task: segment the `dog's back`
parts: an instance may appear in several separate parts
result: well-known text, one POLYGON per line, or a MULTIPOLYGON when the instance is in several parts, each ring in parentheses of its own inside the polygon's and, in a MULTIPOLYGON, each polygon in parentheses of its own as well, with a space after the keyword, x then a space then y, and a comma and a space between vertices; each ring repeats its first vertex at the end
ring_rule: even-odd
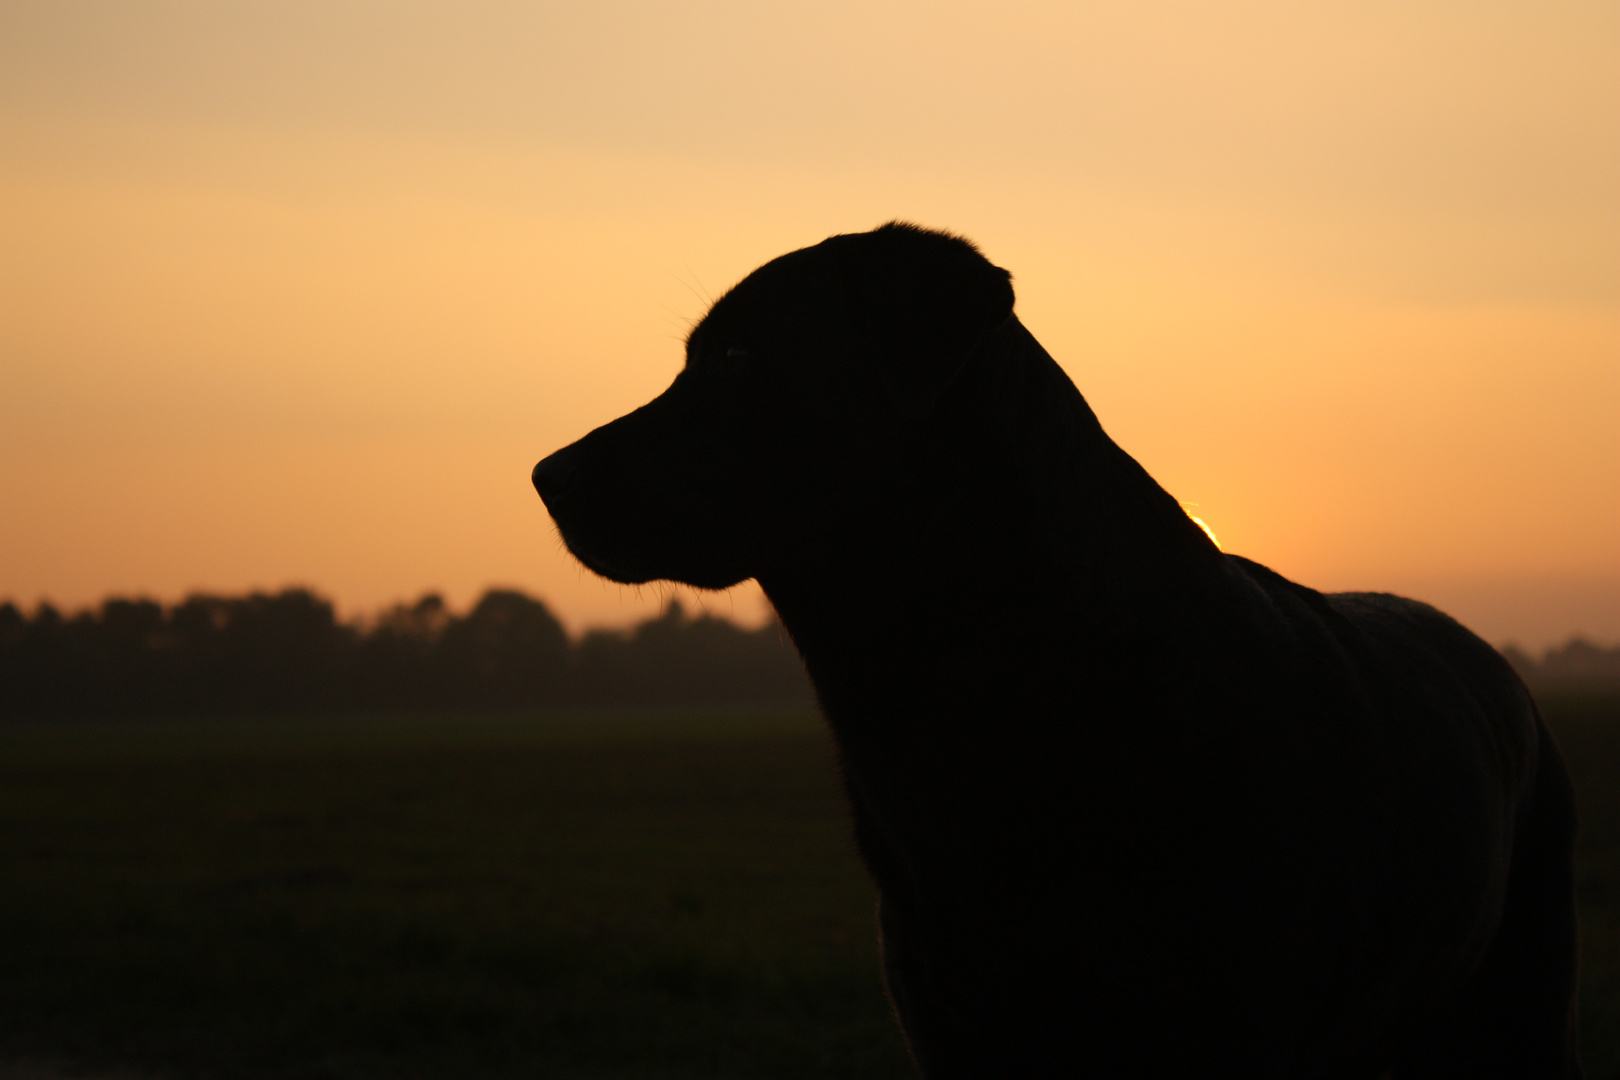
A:
POLYGON ((1405 930, 1415 949, 1428 948, 1434 958, 1427 1008, 1408 1015, 1399 1075, 1565 1077, 1574 1060, 1577 935, 1573 875, 1574 800, 1564 762, 1523 683, 1501 654, 1452 619, 1426 604, 1380 592, 1326 595, 1327 604, 1352 628, 1355 651, 1392 722, 1391 757, 1400 786, 1398 800, 1407 850, 1396 864, 1405 875, 1406 910, 1416 914, 1405 930))

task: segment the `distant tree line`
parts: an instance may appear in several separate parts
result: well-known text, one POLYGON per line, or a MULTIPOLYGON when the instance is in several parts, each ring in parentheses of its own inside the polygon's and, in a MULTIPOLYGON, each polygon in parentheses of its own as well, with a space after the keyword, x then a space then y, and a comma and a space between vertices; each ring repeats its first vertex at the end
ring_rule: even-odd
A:
POLYGON ((592 630, 573 640, 543 602, 513 590, 490 590, 465 615, 456 615, 433 593, 358 624, 340 621, 329 601, 304 588, 234 597, 195 595, 169 607, 147 599, 109 599, 97 609, 66 615, 43 603, 29 616, 10 603, 0 604, 0 717, 238 714, 302 711, 403 711, 808 703, 814 699, 795 648, 774 622, 754 631, 708 615, 692 618, 673 600, 661 615, 627 630, 592 630))
POLYGON ((1547 650, 1538 661, 1515 646, 1503 647, 1502 652, 1533 691, 1540 693, 1569 694, 1620 694, 1620 647, 1603 648, 1581 637, 1575 637, 1562 646, 1547 650))
MULTIPOLYGON (((341 622, 329 601, 306 589, 233 597, 195 595, 169 607, 146 599, 109 599, 98 608, 67 615, 44 603, 29 616, 10 603, 0 604, 0 717, 237 714, 301 711, 417 711, 739 704, 807 704, 814 698, 795 649, 775 622, 753 631, 707 615, 693 618, 673 600, 662 615, 626 630, 592 630, 573 640, 543 602, 513 590, 491 590, 459 617, 434 593, 360 623, 341 622)), ((1511 645, 1503 652, 1537 693, 1620 693, 1620 648, 1604 648, 1578 638, 1535 659, 1511 645)))

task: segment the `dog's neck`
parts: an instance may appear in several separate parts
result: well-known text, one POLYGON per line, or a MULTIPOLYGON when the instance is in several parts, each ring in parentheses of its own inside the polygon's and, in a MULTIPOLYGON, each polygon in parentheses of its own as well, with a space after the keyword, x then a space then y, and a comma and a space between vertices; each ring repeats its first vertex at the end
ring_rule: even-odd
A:
POLYGON ((1110 439, 1073 381, 1014 315, 988 339, 964 379, 964 395, 992 402, 986 453, 1003 457, 1004 482, 1017 482, 1024 512, 1036 527, 1028 542, 1043 549, 1044 561, 1084 602, 1124 610, 1110 613, 1114 620, 1157 603, 1192 604, 1225 576, 1224 560, 1216 546, 1175 500, 1133 458, 1110 439))
POLYGON ((885 511, 827 536, 824 559, 811 544, 791 563, 759 577, 815 676, 819 666, 882 663, 897 639, 933 638, 933 649, 905 649, 948 672, 951 665, 992 663, 983 648, 986 637, 1006 643, 996 655, 1009 665, 1046 647, 1039 640, 1020 641, 1019 613, 1034 627, 1068 626, 1074 641, 1096 641, 1100 656, 1120 637, 1202 632, 1205 611, 1219 603, 1228 579, 1225 558, 1169 494, 1107 436, 1072 381, 1015 317, 988 337, 934 413, 916 427, 910 472, 914 478, 885 511), (940 610, 939 595, 952 596, 956 611, 951 624, 916 626, 910 613, 940 610))

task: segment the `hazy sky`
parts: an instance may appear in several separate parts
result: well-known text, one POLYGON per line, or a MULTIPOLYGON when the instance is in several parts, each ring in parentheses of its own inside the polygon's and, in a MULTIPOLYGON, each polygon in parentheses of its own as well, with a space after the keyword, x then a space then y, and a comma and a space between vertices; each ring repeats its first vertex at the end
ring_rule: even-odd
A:
MULTIPOLYGON (((110 594, 314 585, 354 613, 434 587, 462 605, 491 583, 542 595, 574 626, 642 618, 659 597, 600 582, 566 558, 526 477, 537 458, 660 392, 681 364, 680 338, 712 297, 773 255, 898 216, 966 233, 1015 275, 1022 319, 1075 378, 1110 432, 1235 550, 1315 587, 1401 590, 1440 603, 1493 639, 1545 645, 1575 632, 1620 641, 1620 5, 1595 0, 1212 3, 413 3, 2 2, 0 14, 0 597, 78 606, 110 594)), ((707 599, 712 611, 756 618, 756 595, 707 599)))

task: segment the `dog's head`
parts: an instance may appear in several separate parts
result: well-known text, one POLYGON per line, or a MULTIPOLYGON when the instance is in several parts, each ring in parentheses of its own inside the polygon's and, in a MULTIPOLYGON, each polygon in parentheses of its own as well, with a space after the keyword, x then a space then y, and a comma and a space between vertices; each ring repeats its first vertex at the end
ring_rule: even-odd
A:
POLYGON ((724 588, 762 572, 880 504, 892 492, 908 429, 932 411, 987 335, 1010 318, 1014 297, 1008 273, 992 265, 965 239, 893 222, 869 233, 840 235, 766 263, 720 299, 688 337, 685 368, 661 397, 540 461, 532 478, 570 551, 597 573, 625 584, 667 579, 707 588, 724 588))

